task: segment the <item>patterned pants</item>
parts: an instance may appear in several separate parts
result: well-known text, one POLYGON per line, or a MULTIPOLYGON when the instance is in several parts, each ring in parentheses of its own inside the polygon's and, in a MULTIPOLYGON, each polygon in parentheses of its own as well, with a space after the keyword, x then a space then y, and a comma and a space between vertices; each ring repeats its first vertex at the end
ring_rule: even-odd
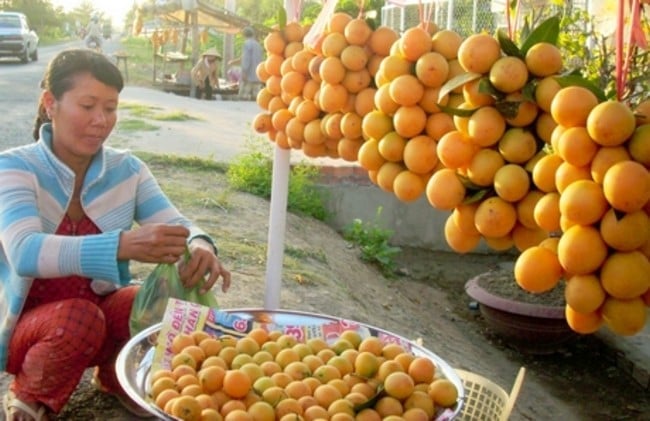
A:
MULTIPOLYGON (((86 368, 97 366, 100 383, 110 392, 124 394, 115 374, 114 363, 119 351, 129 338, 129 318, 132 304, 138 287, 133 286, 120 289, 109 295, 88 297, 86 293, 79 294, 83 298, 64 298, 38 305, 23 312, 10 342, 7 371, 15 376, 10 388, 20 400, 41 402, 58 414, 76 388, 86 368)), ((52 293, 57 294, 56 288, 52 293)))

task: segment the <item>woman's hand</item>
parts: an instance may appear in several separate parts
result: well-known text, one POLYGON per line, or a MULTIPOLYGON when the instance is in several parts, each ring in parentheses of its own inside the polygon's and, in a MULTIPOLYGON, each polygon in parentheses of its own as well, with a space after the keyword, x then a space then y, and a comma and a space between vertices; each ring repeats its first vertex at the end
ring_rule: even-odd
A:
POLYGON ((203 294, 210 290, 221 277, 222 281, 222 290, 225 294, 229 288, 231 283, 231 275, 229 271, 225 269, 215 254, 212 244, 201 238, 195 238, 190 242, 189 247, 191 258, 186 262, 184 258, 179 265, 179 274, 181 281, 185 287, 190 288, 198 284, 202 284, 199 293, 203 294))
POLYGON ((189 231, 186 227, 179 225, 155 224, 147 224, 129 231, 123 231, 120 236, 117 259, 122 260, 134 260, 146 263, 173 263, 179 260, 183 255, 185 248, 189 231))

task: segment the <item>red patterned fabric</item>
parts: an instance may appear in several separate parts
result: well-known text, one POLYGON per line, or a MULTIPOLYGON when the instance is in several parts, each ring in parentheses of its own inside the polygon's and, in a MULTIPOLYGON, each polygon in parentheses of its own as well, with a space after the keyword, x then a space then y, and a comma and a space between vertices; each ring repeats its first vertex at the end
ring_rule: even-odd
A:
MULTIPOLYGON (((78 275, 53 279, 35 279, 29 294, 26 304, 10 343, 7 371, 15 376, 10 388, 18 398, 29 402, 38 401, 46 405, 57 414, 67 402, 77 386, 86 368, 97 366, 99 380, 106 390, 113 393, 124 393, 118 383, 114 368, 115 359, 120 349, 129 338, 128 320, 137 287, 127 287, 105 296, 96 295, 90 288, 90 279, 78 275)), ((56 232, 61 235, 91 235, 101 232, 87 216, 76 223, 66 216, 56 232)))

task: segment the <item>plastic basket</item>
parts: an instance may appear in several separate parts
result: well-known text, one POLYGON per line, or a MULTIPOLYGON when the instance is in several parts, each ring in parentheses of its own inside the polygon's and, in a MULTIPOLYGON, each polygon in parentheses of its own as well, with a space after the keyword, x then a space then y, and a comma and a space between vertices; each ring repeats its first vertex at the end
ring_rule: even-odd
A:
POLYGON ((459 418, 460 420, 473 421, 507 421, 513 408, 523 381, 525 372, 525 368, 521 367, 519 371, 510 393, 506 392, 503 388, 486 378, 474 373, 460 369, 456 369, 464 388, 465 394, 465 398, 459 418))

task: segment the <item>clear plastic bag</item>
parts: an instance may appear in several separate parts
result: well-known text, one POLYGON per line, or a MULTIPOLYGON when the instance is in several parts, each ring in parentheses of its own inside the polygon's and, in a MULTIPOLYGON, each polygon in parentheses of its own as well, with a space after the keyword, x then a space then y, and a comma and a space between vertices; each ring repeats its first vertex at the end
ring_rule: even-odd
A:
MULTIPOLYGON (((176 264, 172 263, 159 263, 147 277, 139 288, 133 303, 129 321, 130 332, 132 336, 146 328, 162 321, 169 298, 173 298, 196 303, 212 308, 218 308, 218 302, 214 293, 210 291, 203 294, 199 292, 201 284, 189 289, 184 287, 181 281, 176 264)), ((189 260, 189 251, 186 250, 185 258, 189 260)))

